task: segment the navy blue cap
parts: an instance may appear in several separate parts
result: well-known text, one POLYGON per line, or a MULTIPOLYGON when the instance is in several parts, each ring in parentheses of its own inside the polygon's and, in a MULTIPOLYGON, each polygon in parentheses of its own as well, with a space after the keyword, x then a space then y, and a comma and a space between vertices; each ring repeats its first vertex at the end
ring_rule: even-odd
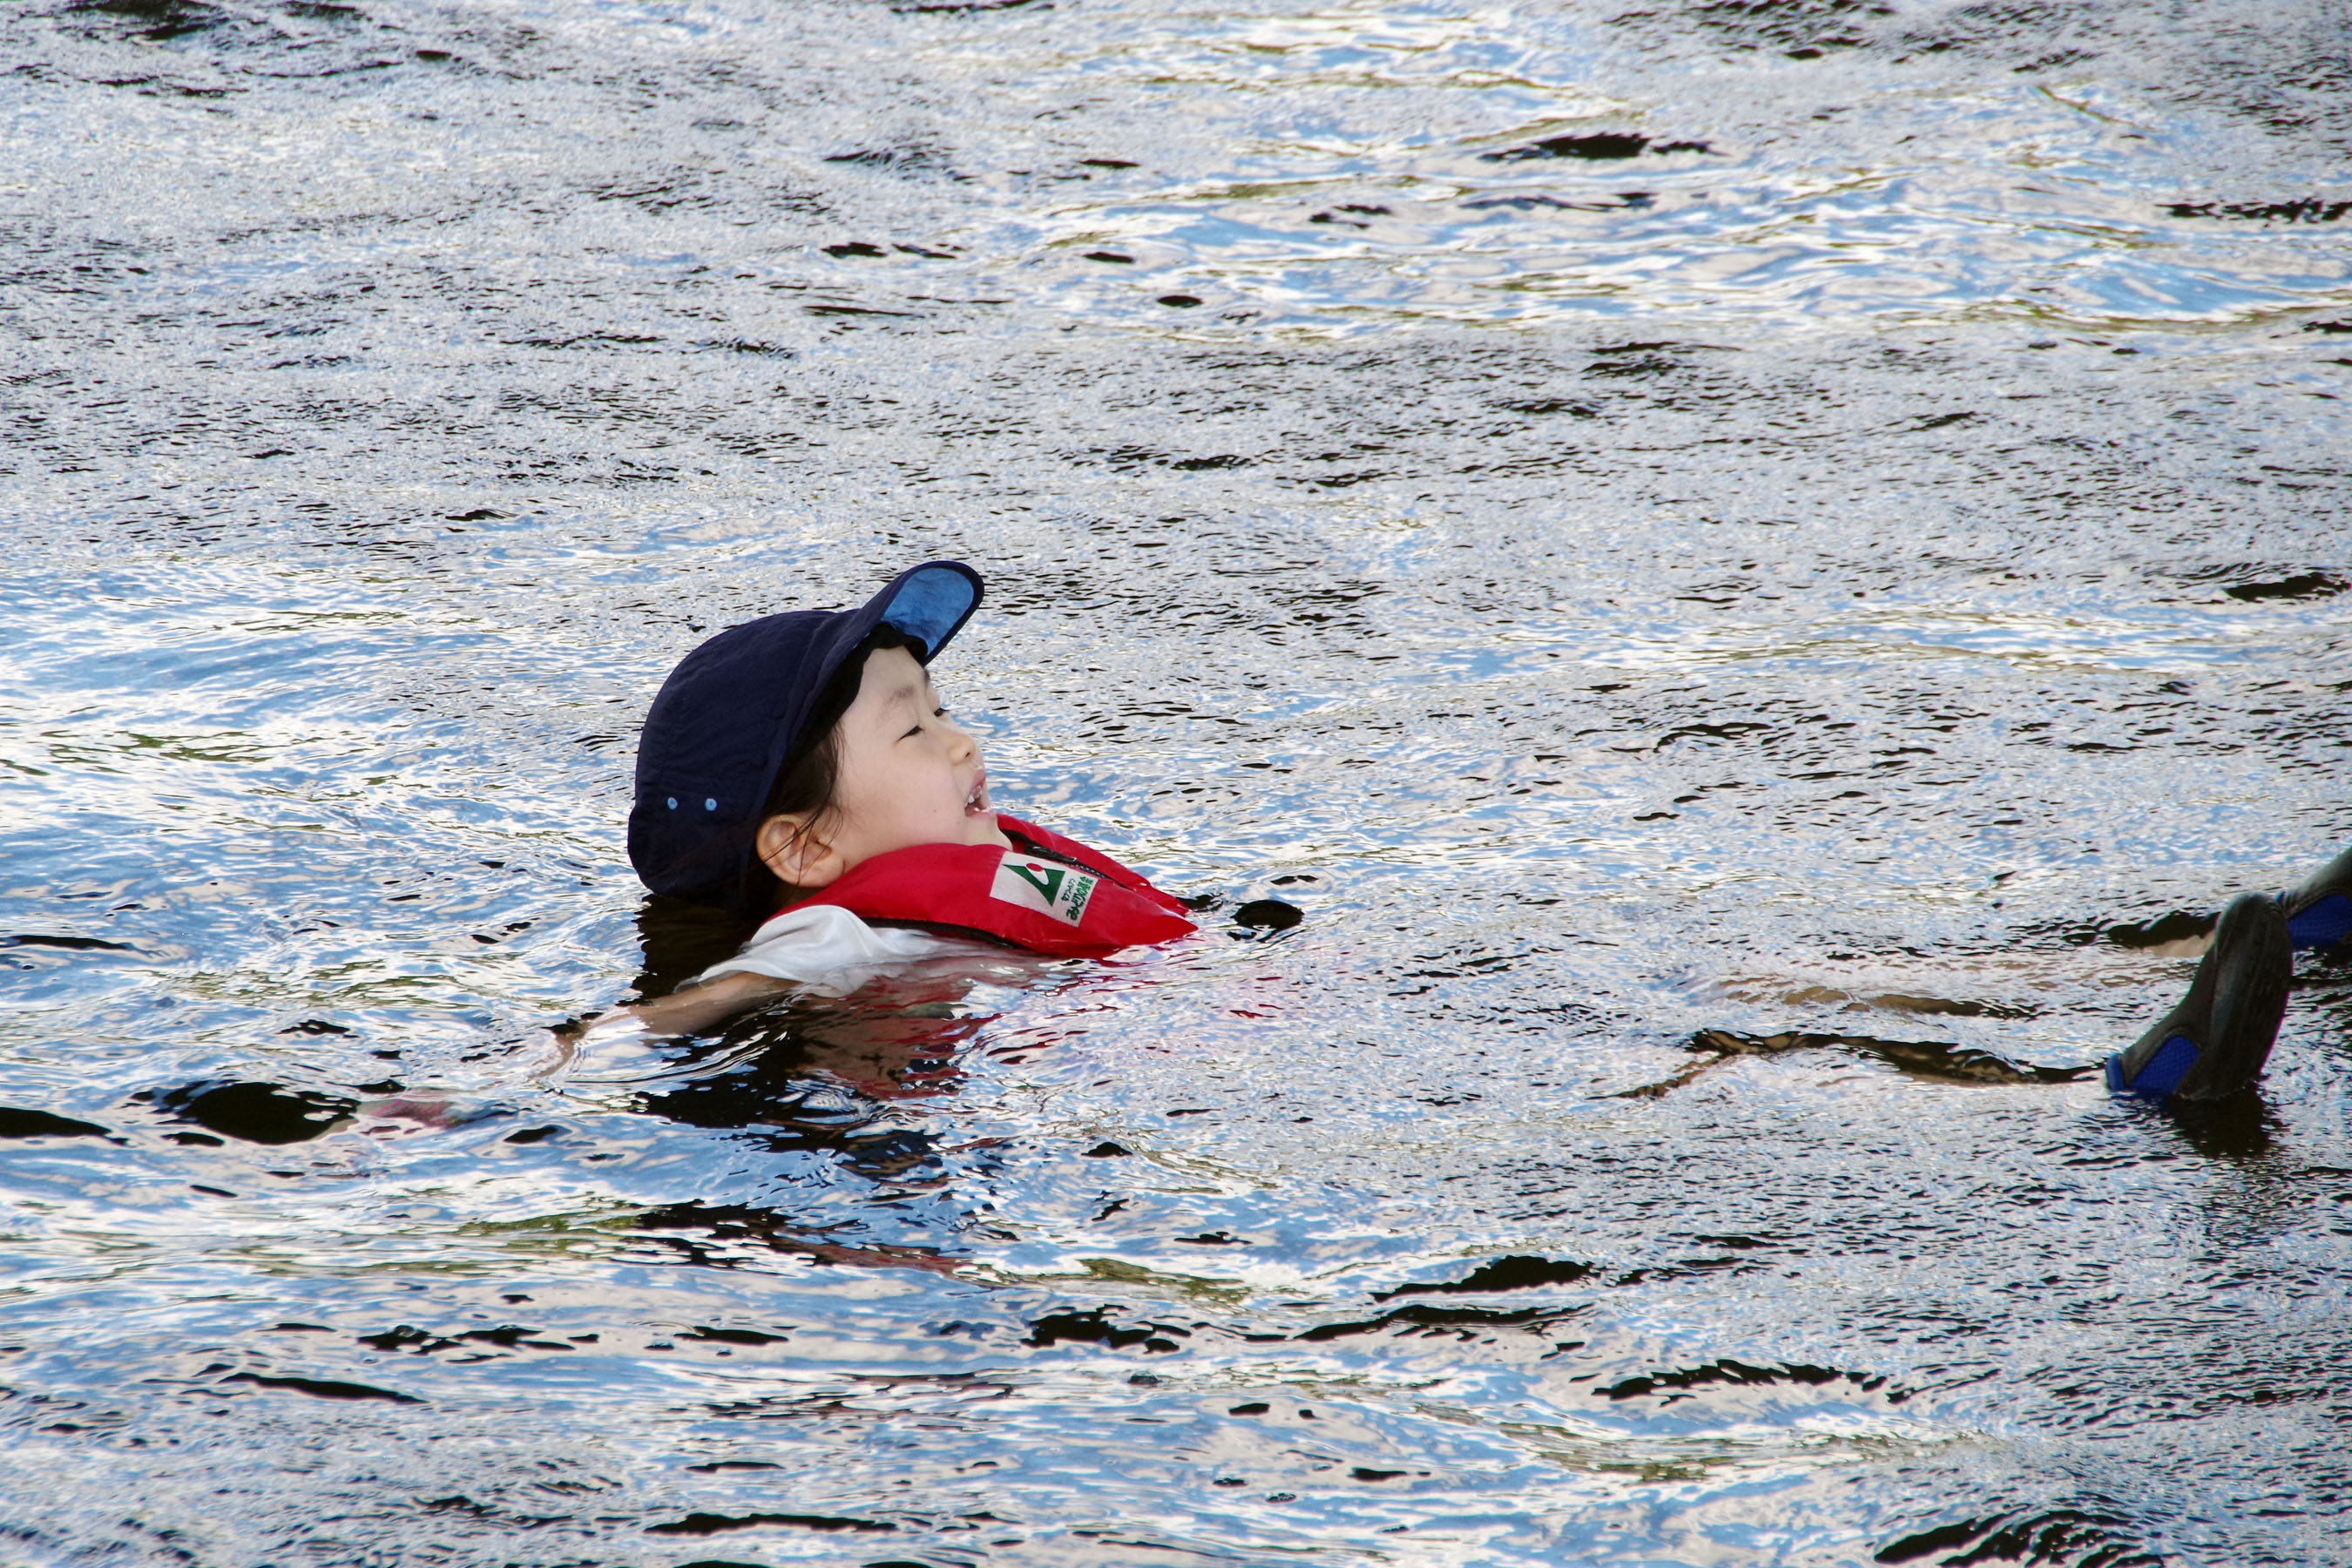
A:
POLYGON ((658 894, 730 897, 750 868, 761 809, 787 762, 815 736, 804 734, 816 702, 833 676, 877 626, 889 626, 919 642, 925 664, 937 655, 976 610, 983 591, 980 574, 963 563, 935 560, 901 573, 859 609, 779 613, 729 628, 703 643, 678 663, 655 698, 641 732, 627 837, 631 861, 646 888, 658 894))

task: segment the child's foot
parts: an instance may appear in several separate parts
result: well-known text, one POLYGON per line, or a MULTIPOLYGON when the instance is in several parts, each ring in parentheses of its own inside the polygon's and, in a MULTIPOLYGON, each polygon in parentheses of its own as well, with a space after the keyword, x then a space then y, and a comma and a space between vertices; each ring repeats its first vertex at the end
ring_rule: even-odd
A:
POLYGON ((2294 948, 2352 948, 2352 849, 2347 849, 2303 883, 2279 896, 2279 903, 2286 918, 2289 935, 2294 948))
POLYGON ((2133 1047, 2106 1061, 2105 1075, 2109 1090, 2177 1101, 2225 1100, 2249 1087, 2263 1070, 2284 1012, 2292 961, 2287 916, 2279 899, 2247 893, 2232 900, 2223 912, 2187 995, 2133 1047))

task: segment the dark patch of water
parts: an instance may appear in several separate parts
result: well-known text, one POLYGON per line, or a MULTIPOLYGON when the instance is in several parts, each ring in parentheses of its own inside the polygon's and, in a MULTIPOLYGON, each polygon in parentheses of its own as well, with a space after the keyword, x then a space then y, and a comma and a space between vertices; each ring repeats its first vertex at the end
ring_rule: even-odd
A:
POLYGON ((189 1121, 216 1133, 256 1144, 280 1145, 313 1140, 347 1119, 357 1107, 354 1100, 307 1090, 291 1090, 272 1082, 211 1082, 184 1085, 141 1098, 152 1098, 155 1105, 179 1121, 189 1121))

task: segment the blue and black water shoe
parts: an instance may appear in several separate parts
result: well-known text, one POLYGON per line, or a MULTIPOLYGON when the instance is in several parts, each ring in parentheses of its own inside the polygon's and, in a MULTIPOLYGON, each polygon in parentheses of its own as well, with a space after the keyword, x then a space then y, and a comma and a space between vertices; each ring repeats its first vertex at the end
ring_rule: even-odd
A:
POLYGON ((2228 1099, 2251 1086, 2264 1067, 2283 1016, 2293 963, 2288 918, 2279 899, 2247 893, 2232 900, 2223 912, 2185 998, 2132 1047, 2105 1062, 2105 1081, 2110 1091, 2178 1101, 2208 1101, 2228 1099))
POLYGON ((2294 949, 2316 948, 2352 957, 2352 849, 2347 849, 2307 880, 2278 897, 2294 949))

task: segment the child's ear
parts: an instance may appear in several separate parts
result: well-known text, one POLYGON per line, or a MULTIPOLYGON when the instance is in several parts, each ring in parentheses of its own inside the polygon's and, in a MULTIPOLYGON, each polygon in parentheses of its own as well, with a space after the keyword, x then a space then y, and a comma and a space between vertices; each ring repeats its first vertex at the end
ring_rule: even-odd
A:
POLYGON ((829 885, 845 870, 841 856, 816 833, 812 817, 790 814, 778 814, 762 820, 757 831, 754 847, 761 861, 780 880, 791 887, 811 890, 829 885))

